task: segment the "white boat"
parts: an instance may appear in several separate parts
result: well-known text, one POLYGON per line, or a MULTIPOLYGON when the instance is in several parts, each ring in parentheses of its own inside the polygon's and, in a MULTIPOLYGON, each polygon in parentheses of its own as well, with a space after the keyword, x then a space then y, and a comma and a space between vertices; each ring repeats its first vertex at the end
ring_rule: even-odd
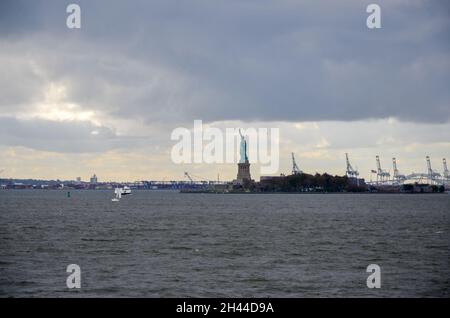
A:
POLYGON ((130 187, 126 186, 125 185, 122 189, 122 195, 126 195, 131 194, 131 190, 130 187))
POLYGON ((120 188, 115 188, 115 198, 112 199, 113 202, 117 202, 121 199, 122 193, 122 189, 120 188))

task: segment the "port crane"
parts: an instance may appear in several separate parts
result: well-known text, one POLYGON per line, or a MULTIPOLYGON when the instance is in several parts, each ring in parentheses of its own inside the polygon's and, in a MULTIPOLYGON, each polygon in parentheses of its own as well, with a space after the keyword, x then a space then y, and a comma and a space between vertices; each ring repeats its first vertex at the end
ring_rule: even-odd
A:
POLYGON ((358 175, 359 177, 359 172, 355 169, 352 166, 349 160, 348 153, 345 153, 346 159, 346 173, 347 177, 351 178, 355 178, 357 182, 358 187, 359 185, 359 180, 358 175))
POLYGON ((345 153, 346 157, 346 173, 348 177, 352 177, 357 178, 359 176, 359 172, 355 169, 354 169, 350 163, 348 155, 348 153, 345 153))
POLYGON ((185 177, 187 177, 190 181, 192 184, 194 182, 192 178, 186 170, 184 173, 185 177))
POLYGON ((379 155, 376 156, 377 174, 377 183, 381 181, 382 182, 388 181, 389 177, 390 177, 390 173, 385 170, 382 169, 381 166, 379 155))
POLYGON ((402 174, 401 175, 397 167, 397 165, 396 158, 394 157, 392 158, 393 166, 393 170, 394 176, 393 174, 394 181, 398 182, 399 183, 405 180, 406 178, 406 176, 402 174))
MULTIPOLYGON (((427 169, 427 173, 416 173, 414 172, 410 174, 406 177, 407 179, 418 180, 419 183, 424 181, 425 180, 431 184, 440 184, 442 180, 441 179, 441 174, 433 170, 431 164, 431 160, 429 156, 426 156, 427 169)), ((445 174, 445 169, 446 163, 444 157, 443 162, 444 164, 445 162, 444 169, 444 176, 445 174)))
POLYGON ((446 158, 443 158, 443 176, 446 181, 450 180, 449 179, 449 171, 447 167, 447 165, 446 158))
POLYGON ((436 181, 434 180, 441 177, 441 175, 440 174, 434 171, 433 170, 431 165, 431 161, 429 156, 426 156, 427 166, 428 171, 427 172, 430 183, 432 183, 432 181, 436 181))
POLYGON ((196 183, 200 184, 208 184, 221 183, 218 181, 213 181, 203 177, 194 175, 189 173, 186 171, 185 170, 184 175, 190 182, 192 184, 196 183))
POLYGON ((292 175, 297 175, 302 174, 302 172, 299 168, 295 160, 295 157, 293 152, 291 153, 292 157, 292 175))

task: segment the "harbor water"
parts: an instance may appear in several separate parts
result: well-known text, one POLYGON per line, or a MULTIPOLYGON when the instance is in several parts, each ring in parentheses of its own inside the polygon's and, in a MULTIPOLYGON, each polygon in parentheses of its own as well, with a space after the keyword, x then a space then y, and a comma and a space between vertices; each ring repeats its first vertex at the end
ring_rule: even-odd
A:
POLYGON ((26 190, 2 190, 0 194, 0 297, 322 297, 450 297, 450 197, 445 194, 187 194, 170 191, 136 191, 112 203, 113 191, 72 191, 69 197, 66 191, 26 190), (81 289, 69 289, 66 285, 68 264, 78 264, 81 269, 81 289), (369 289, 366 284, 368 264, 378 264, 381 270, 381 288, 369 289))

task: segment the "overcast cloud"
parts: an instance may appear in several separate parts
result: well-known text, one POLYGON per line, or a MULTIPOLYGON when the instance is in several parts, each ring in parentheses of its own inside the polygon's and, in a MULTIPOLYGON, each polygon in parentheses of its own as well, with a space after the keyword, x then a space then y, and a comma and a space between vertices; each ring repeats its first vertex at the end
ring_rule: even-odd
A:
MULTIPOLYGON (((167 153, 170 146, 170 130, 180 126, 191 126, 194 119, 201 119, 205 122, 258 123, 269 127, 307 122, 324 122, 321 132, 333 130, 327 147, 352 149, 370 145, 380 139, 375 131, 366 139, 350 144, 348 136, 353 133, 340 124, 333 126, 330 122, 356 122, 350 127, 364 129, 365 123, 380 120, 380 132, 387 127, 401 148, 433 135, 433 131, 448 132, 447 125, 450 121, 450 6, 447 1, 366 1, 354 0, 332 1, 199 0, 185 1, 22 1, 2 0, 0 7, 0 144, 6 147, 21 147, 58 153, 86 153, 159 147, 163 153, 148 153, 148 160, 167 153), (65 24, 67 3, 76 2, 82 7, 82 29, 69 31, 65 24), (382 30, 369 30, 365 25, 367 3, 379 3, 382 9, 382 30)), ((446 137, 441 137, 423 143, 439 143, 435 151, 450 154, 446 137)), ((283 134, 293 142, 290 130, 283 134)))

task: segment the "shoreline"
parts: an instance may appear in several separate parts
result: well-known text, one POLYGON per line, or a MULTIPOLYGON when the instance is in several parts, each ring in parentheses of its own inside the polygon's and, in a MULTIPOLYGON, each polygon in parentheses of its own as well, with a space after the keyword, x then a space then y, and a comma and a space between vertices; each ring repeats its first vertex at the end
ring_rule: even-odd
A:
MULTIPOLYGON (((269 191, 265 192, 249 191, 248 192, 244 191, 210 191, 206 190, 192 191, 185 191, 178 189, 133 189, 133 192, 174 192, 184 194, 249 194, 253 195, 276 194, 294 194, 298 195, 307 194, 312 194, 316 195, 325 194, 340 194, 344 195, 353 194, 403 194, 407 195, 414 194, 446 195, 450 195, 450 192, 412 192, 372 191, 348 192, 350 191, 342 192, 328 192, 324 191, 322 192, 316 191, 285 192, 287 191, 274 192, 276 191, 271 192, 269 191)), ((12 192, 31 191, 47 191, 62 192, 66 193, 71 192, 110 192, 115 189, 50 189, 52 188, 44 189, 32 189, 26 188, 28 189, 0 189, 0 193, 4 191, 5 192, 14 191, 12 192)))

